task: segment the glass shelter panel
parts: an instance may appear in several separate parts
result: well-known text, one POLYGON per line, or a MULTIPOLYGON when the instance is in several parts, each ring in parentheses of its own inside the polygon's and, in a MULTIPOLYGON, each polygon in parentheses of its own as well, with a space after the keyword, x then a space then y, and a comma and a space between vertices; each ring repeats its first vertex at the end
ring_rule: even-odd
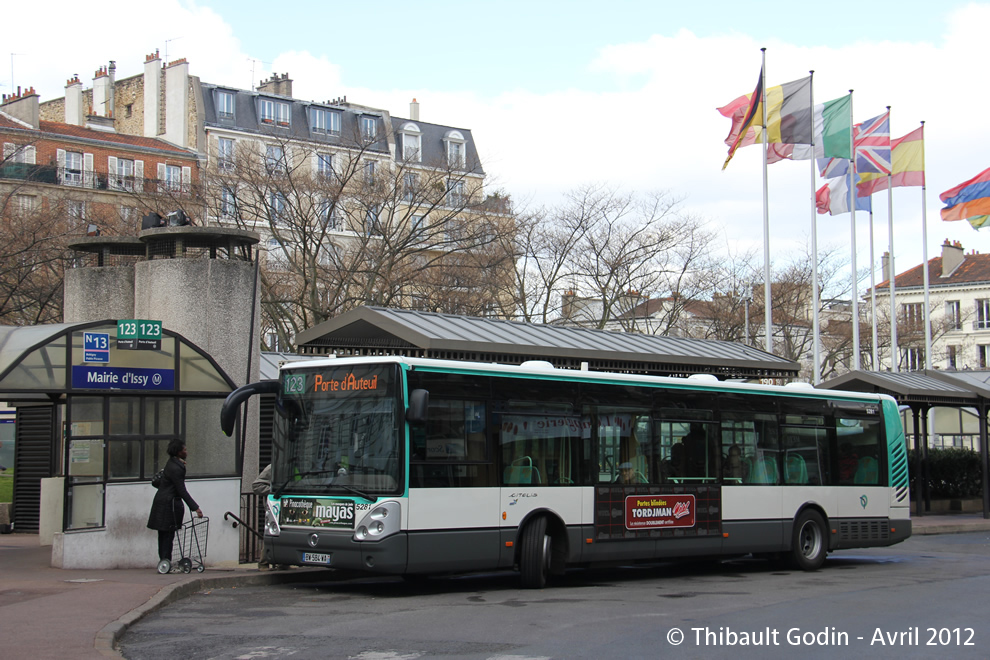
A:
POLYGON ((237 475, 238 451, 235 437, 228 437, 223 434, 218 421, 223 399, 182 399, 180 428, 189 456, 187 476, 213 476, 228 475, 232 476, 237 475))
POLYGON ((184 343, 180 347, 179 374, 179 380, 183 392, 228 392, 232 389, 223 376, 217 369, 212 362, 190 346, 184 343))

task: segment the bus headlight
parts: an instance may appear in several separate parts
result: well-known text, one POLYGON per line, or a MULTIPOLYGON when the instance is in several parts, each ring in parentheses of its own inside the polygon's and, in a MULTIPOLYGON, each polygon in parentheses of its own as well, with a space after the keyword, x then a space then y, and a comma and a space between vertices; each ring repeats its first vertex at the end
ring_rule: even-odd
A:
POLYGON ((271 500, 266 500, 265 531, 265 535, 275 537, 280 536, 281 531, 278 522, 280 504, 271 500))
POLYGON ((387 501, 374 506, 361 520, 356 527, 353 537, 354 541, 379 541, 398 532, 400 528, 400 504, 395 501, 387 501))

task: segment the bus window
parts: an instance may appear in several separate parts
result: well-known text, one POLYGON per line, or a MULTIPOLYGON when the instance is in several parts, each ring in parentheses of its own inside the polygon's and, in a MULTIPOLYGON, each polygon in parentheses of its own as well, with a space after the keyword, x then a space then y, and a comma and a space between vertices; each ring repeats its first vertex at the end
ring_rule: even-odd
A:
POLYGON ((830 462, 827 429, 818 425, 805 427, 783 426, 783 444, 782 453, 783 483, 793 485, 825 485, 830 483, 830 462))
POLYGON ((717 442, 717 435, 710 410, 701 410, 677 408, 662 408, 660 412, 660 419, 654 420, 657 431, 657 443, 660 448, 660 470, 664 483, 698 483, 713 482, 717 480, 722 457, 717 442))
POLYGON ((483 461, 487 459, 486 416, 486 405, 482 402, 435 398, 430 401, 425 436, 413 446, 413 460, 444 461, 483 461))
POLYGON ((835 422, 838 448, 838 485, 881 485, 885 482, 880 477, 880 459, 883 455, 880 445, 880 421, 876 419, 837 418, 835 422))
POLYGON ((738 450, 740 467, 737 472, 738 476, 723 476, 723 483, 763 485, 780 483, 779 450, 777 422, 776 415, 764 413, 738 412, 724 412, 721 417, 721 437, 722 451, 726 456, 738 450))
POLYGON ((599 406, 588 406, 585 414, 592 422, 596 432, 597 443, 598 483, 642 484, 656 482, 655 471, 652 467, 654 453, 652 447, 651 418, 646 410, 599 406))
POLYGON ((496 428, 502 461, 501 474, 501 484, 505 486, 523 485, 544 486, 568 486, 580 482, 581 418, 573 414, 570 406, 557 404, 531 405, 509 403, 507 411, 495 415, 496 428))
POLYGON ((448 398, 431 398, 427 423, 421 427, 413 427, 410 437, 411 441, 410 471, 412 487, 430 488, 485 487, 493 486, 492 469, 488 448, 486 404, 482 402, 448 398))

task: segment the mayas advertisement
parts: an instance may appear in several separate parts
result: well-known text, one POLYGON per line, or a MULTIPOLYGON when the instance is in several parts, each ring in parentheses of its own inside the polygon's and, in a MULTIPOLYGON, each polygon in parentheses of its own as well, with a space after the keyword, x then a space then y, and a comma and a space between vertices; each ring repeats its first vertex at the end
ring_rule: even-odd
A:
POLYGON ((355 505, 353 501, 336 499, 312 498, 282 497, 279 525, 288 526, 300 526, 330 529, 344 529, 353 530, 355 522, 355 505))
POLYGON ((665 495, 633 495, 625 498, 625 527, 630 530, 638 530, 664 528, 676 528, 693 527, 696 522, 695 518, 696 506, 695 496, 689 494, 665 495))

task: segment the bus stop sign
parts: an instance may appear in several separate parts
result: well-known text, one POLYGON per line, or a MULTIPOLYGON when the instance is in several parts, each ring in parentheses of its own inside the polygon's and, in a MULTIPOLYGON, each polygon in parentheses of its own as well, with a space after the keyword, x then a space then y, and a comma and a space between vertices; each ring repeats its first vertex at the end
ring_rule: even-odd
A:
POLYGON ((162 321, 146 320, 118 320, 117 335, 117 348, 123 350, 161 350, 162 321))

